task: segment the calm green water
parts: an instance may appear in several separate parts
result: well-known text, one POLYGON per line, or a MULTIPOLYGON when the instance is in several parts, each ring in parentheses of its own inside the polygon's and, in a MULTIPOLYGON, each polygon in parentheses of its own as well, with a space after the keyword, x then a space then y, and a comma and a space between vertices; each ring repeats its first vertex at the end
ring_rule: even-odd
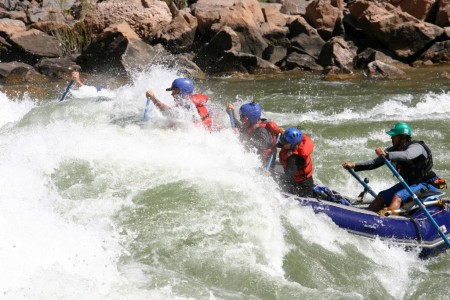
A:
MULTIPOLYGON (((390 138, 384 133, 398 121, 410 122, 415 139, 425 140, 433 151, 436 172, 450 179, 449 136, 450 82, 444 77, 450 66, 410 71, 404 79, 329 81, 310 75, 292 75, 279 78, 213 78, 197 83, 197 90, 209 96, 211 113, 228 129, 211 134, 179 121, 176 130, 170 126, 174 123, 150 106, 148 122, 142 122, 146 90, 151 87, 163 102, 171 103, 171 97, 165 90, 177 76, 176 71, 155 66, 148 73, 136 74, 129 82, 91 77, 90 84, 107 86, 110 93, 99 99, 94 91, 76 91, 68 101, 57 102, 67 82, 3 86, 0 95, 0 173, 3 179, 0 185, 1 238, 0 261, 1 275, 0 298, 9 299, 337 299, 447 299, 450 291, 446 282, 450 268, 450 252, 425 261, 418 259, 418 251, 406 252, 377 240, 372 241, 351 235, 335 226, 330 219, 282 198, 275 182, 261 174, 258 158, 245 151, 229 128, 229 120, 224 110, 227 101, 239 105, 255 99, 261 103, 265 116, 284 127, 297 126, 312 137, 316 146, 313 158, 316 180, 355 198, 363 188, 340 166, 344 160, 358 161, 373 158, 375 146, 389 146, 390 138)), ((376 192, 396 182, 387 167, 364 173, 376 192)))

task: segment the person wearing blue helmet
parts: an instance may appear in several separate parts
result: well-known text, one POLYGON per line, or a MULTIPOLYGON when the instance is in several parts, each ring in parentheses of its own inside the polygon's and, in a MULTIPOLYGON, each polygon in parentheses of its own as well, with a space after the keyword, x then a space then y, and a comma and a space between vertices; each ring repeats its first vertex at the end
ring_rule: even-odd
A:
MULTIPOLYGON (((180 107, 187 110, 190 110, 193 104, 195 107, 200 118, 196 118, 195 123, 200 123, 209 130, 212 130, 212 120, 209 114, 209 112, 206 106, 206 102, 208 101, 208 97, 203 94, 194 94, 194 84, 192 80, 187 78, 176 78, 172 83, 171 87, 166 89, 166 91, 171 91, 173 97, 176 104, 175 107, 180 107)), ((163 112, 171 110, 173 108, 170 106, 165 104, 156 98, 153 90, 149 89, 146 93, 146 97, 151 99, 155 106, 163 112)))
POLYGON ((310 137, 297 128, 289 128, 284 131, 281 137, 279 144, 277 146, 281 148, 279 156, 280 162, 284 169, 284 173, 278 177, 278 181, 283 191, 303 197, 313 197, 314 184, 313 175, 313 167, 311 155, 312 155, 314 148, 314 144, 310 137))
MULTIPOLYGON (((442 179, 436 175, 432 169, 433 165, 433 160, 431 151, 427 145, 422 141, 411 140, 412 130, 409 124, 402 122, 397 122, 392 129, 386 132, 391 138, 392 146, 387 148, 379 147, 375 147, 376 158, 368 161, 355 163, 346 161, 341 165, 347 169, 353 169, 356 171, 362 171, 375 169, 385 164, 383 157, 390 160, 399 173, 406 182, 414 193, 418 192, 422 190, 436 192, 437 188, 433 185, 440 183, 442 179)), ((384 216, 386 212, 398 210, 404 203, 412 200, 408 191, 404 188, 402 184, 398 183, 388 189, 381 191, 368 207, 368 210, 379 212, 384 216)))
MULTIPOLYGON (((269 163, 271 155, 276 154, 276 144, 277 136, 280 132, 280 129, 275 122, 264 119, 261 118, 262 110, 261 106, 255 102, 250 103, 247 103, 241 106, 239 110, 239 122, 236 116, 234 105, 230 103, 227 106, 227 112, 233 114, 233 118, 236 126, 235 130, 240 134, 240 139, 248 149, 255 149, 257 154, 261 157, 263 164, 269 163)), ((276 160, 272 160, 270 168, 274 166, 276 160)))

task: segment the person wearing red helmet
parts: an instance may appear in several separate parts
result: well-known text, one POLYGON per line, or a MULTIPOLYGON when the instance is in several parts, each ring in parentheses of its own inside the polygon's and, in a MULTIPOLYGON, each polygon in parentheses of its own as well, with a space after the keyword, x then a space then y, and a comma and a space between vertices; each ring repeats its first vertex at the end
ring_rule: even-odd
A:
POLYGON ((281 149, 279 156, 280 162, 284 169, 284 173, 278 177, 278 181, 283 191, 303 197, 313 197, 314 184, 313 175, 313 166, 311 156, 314 149, 314 144, 310 137, 305 134, 300 130, 296 128, 287 128, 281 136, 280 142, 278 145, 281 149))
MULTIPOLYGON (((257 153, 261 158, 264 165, 267 165, 272 155, 276 154, 276 146, 277 136, 281 130, 275 122, 264 119, 261 118, 262 110, 260 105, 254 101, 241 106, 239 110, 239 122, 236 117, 234 105, 230 103, 227 106, 227 112, 233 114, 233 118, 236 126, 235 130, 240 134, 241 141, 245 144, 248 149, 255 149, 257 153)), ((274 167, 275 160, 272 160, 270 168, 274 167)))
MULTIPOLYGON (((208 100, 207 96, 203 94, 194 94, 194 85, 193 81, 187 78, 176 78, 172 83, 171 87, 166 89, 166 91, 171 91, 173 97, 176 104, 175 107, 180 107, 188 110, 194 105, 198 113, 201 122, 208 130, 212 130, 212 120, 209 114, 209 112, 205 105, 208 100)), ((165 104, 157 99, 152 89, 149 89, 146 93, 146 97, 151 99, 155 106, 163 112, 168 111, 173 108, 165 104)))

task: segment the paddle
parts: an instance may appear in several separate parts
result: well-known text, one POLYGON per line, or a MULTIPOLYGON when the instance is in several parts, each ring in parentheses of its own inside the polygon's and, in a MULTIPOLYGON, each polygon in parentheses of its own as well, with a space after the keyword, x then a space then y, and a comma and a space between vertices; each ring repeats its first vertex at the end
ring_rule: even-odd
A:
POLYGON ((150 97, 147 97, 146 105, 144 113, 144 120, 147 120, 147 115, 149 107, 150 101, 151 101, 150 97))
POLYGON ((378 196, 377 195, 377 193, 372 190, 367 184, 367 183, 363 181, 360 177, 353 169, 349 168, 347 169, 354 178, 364 187, 365 191, 367 191, 374 197, 378 196))
POLYGON ((277 153, 276 149, 277 149, 276 145, 278 144, 280 140, 281 135, 280 132, 277 136, 276 143, 275 141, 275 145, 276 146, 272 147, 272 152, 270 158, 266 167, 266 171, 269 171, 270 167, 272 164, 273 159, 276 155, 277 153))
POLYGON ((233 113, 231 109, 229 110, 229 114, 231 126, 234 130, 235 126, 236 128, 235 123, 233 113))
POLYGON ((70 80, 66 88, 64 93, 62 95, 59 101, 60 101, 60 102, 64 100, 66 96, 74 82, 74 80, 70 80))
POLYGON ((444 234, 439 226, 424 205, 417 196, 411 189, 409 186, 397 171, 392 165, 390 161, 383 156, 382 156, 386 164, 392 172, 394 174, 404 187, 409 193, 418 206, 423 210, 427 217, 433 225, 446 244, 450 247, 450 242, 445 234, 444 234))

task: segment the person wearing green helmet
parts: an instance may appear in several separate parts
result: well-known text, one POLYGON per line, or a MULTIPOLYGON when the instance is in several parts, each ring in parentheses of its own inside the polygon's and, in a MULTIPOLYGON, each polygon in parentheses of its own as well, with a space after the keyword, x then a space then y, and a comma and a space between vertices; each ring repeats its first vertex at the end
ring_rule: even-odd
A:
MULTIPOLYGON (((422 189, 426 190, 436 192, 437 188, 433 186, 433 182, 439 178, 432 169, 433 165, 433 160, 431 151, 427 145, 422 141, 411 140, 412 132, 410 125, 404 122, 397 122, 391 130, 385 132, 391 136, 392 146, 385 149, 382 147, 378 147, 374 150, 378 157, 372 160, 364 162, 353 163, 346 160, 342 165, 346 169, 352 168, 358 171, 372 170, 384 165, 384 161, 383 156, 390 160, 399 173, 410 187, 414 194, 422 189)), ((385 207, 391 211, 399 209, 403 203, 412 200, 409 193, 400 182, 390 188, 385 190, 381 191, 368 207, 368 210, 379 212, 385 207)))

